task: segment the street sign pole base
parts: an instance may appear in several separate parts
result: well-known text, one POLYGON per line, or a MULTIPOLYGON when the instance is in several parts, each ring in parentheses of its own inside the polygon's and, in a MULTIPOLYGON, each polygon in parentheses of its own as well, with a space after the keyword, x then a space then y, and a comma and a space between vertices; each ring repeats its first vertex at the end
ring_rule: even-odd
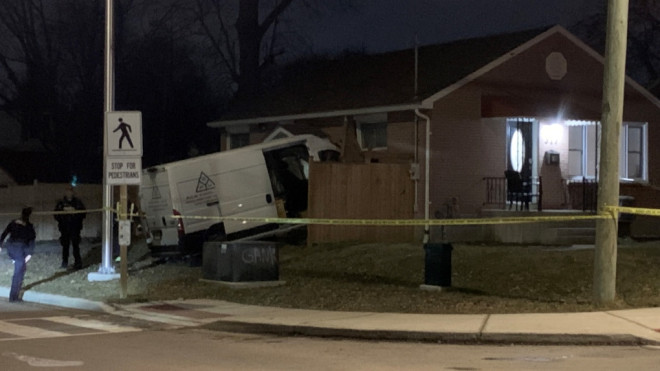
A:
POLYGON ((95 272, 90 272, 88 275, 88 281, 92 282, 99 281, 108 281, 115 280, 120 278, 120 274, 114 272, 114 269, 112 269, 112 272, 101 272, 103 271, 95 272))
POLYGON ((447 287, 446 287, 435 285, 422 284, 418 287, 422 290, 431 291, 436 291, 438 292, 443 291, 447 289, 447 287))

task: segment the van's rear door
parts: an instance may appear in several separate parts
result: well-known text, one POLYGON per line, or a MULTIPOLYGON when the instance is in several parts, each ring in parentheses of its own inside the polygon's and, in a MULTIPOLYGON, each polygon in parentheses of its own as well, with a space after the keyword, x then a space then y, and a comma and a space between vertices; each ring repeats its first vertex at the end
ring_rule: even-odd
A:
POLYGON ((156 246, 176 246, 178 243, 177 220, 172 218, 173 208, 171 197, 167 170, 161 167, 146 169, 142 175, 142 182, 140 186, 140 202, 148 230, 152 238, 152 244, 156 246))
MULTIPOLYGON (((218 177, 218 193, 221 202, 220 206, 222 215, 237 217, 262 217, 266 218, 277 217, 277 210, 269 174, 263 154, 261 150, 253 150, 251 151, 237 151, 235 155, 223 157, 222 161, 216 162, 218 177)), ((266 222, 244 222, 240 220, 234 221, 225 221, 225 232, 229 234, 267 224, 266 222)))

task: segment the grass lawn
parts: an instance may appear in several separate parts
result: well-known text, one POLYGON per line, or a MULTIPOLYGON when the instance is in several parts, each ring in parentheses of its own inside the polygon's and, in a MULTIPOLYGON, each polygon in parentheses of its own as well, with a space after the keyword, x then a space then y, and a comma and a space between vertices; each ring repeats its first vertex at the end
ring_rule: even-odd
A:
MULTIPOLYGON (((250 304, 312 309, 356 311, 419 313, 484 313, 565 312, 652 307, 660 305, 660 242, 629 242, 619 245, 617 269, 617 299, 604 309, 592 306, 594 248, 571 249, 563 247, 453 244, 452 261, 452 286, 441 291, 423 290, 425 252, 422 244, 332 244, 316 246, 282 245, 279 250, 279 277, 287 284, 267 288, 233 289, 211 282, 202 282, 202 268, 183 263, 158 263, 150 260, 145 245, 132 246, 129 257, 128 299, 119 299, 119 281, 88 282, 87 273, 98 270, 100 247, 94 247, 86 256, 91 265, 80 271, 59 272, 59 249, 37 254, 29 264, 24 286, 31 290, 102 301, 139 301, 187 298, 210 298, 250 304)), ((4 254, 0 259, 0 284, 8 287, 11 277, 11 261, 4 254)))
MULTIPOLYGON (((424 250, 421 244, 337 244, 311 247, 283 246, 280 250, 280 279, 286 281, 286 285, 277 287, 242 290, 219 288, 213 285, 196 285, 199 290, 191 291, 183 297, 200 296, 253 304, 315 309, 357 311, 428 313, 501 313, 589 311, 599 309, 592 305, 593 264, 594 248, 573 249, 555 247, 493 246, 455 244, 452 255, 452 287, 438 291, 421 290, 419 286, 424 283, 424 250)), ((660 242, 623 245, 618 249, 617 300, 605 309, 615 309, 660 306, 660 242)))

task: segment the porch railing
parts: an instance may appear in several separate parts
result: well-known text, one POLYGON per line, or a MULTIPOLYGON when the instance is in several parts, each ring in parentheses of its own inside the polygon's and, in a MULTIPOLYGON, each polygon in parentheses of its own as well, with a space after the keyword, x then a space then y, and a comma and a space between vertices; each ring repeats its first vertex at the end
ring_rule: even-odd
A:
POLYGON ((568 189, 571 207, 576 210, 581 210, 587 212, 596 212, 597 208, 597 204, 598 182, 594 179, 588 179, 583 177, 581 180, 572 180, 568 181, 568 189))
MULTIPOLYGON (((484 181, 486 190, 484 206, 497 206, 506 209, 509 200, 507 198, 507 181, 506 177, 484 177, 483 180, 484 181)), ((533 185, 536 185, 537 193, 530 193, 531 203, 536 203, 539 212, 543 210, 542 201, 543 196, 542 177, 532 178, 533 185)))

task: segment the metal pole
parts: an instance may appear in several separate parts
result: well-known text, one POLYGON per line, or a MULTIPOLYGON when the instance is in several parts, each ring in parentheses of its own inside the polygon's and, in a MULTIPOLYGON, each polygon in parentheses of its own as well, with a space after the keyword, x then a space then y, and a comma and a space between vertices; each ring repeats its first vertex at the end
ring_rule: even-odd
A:
MULTIPOLYGON (((598 214, 611 214, 603 208, 607 206, 617 206, 619 201, 619 139, 623 116, 628 10, 628 0, 608 0, 608 14, 603 89, 602 116, 602 133, 600 159, 600 183, 598 189, 598 214)), ((611 302, 615 299, 617 248, 617 225, 618 213, 613 213, 611 218, 597 220, 596 227, 594 274, 594 300, 597 305, 603 305, 611 302)))
MULTIPOLYGON (((123 241, 120 245, 120 298, 124 299, 127 297, 128 285, 127 257, 127 245, 123 241)), ((127 185, 123 184, 120 187, 120 206, 121 214, 119 218, 122 221, 126 221, 128 208, 127 207, 127 185)))
POLYGON ((112 186, 108 184, 106 179, 108 149, 107 140, 107 113, 114 111, 114 54, 113 27, 114 13, 113 0, 106 0, 106 26, 105 49, 104 112, 104 129, 103 136, 104 144, 103 173, 103 205, 104 209, 102 213, 102 235, 103 239, 102 252, 102 261, 98 274, 90 273, 87 280, 93 281, 108 280, 118 278, 112 263, 112 214, 110 210, 112 205, 112 186))
MULTIPOLYGON (((415 114, 425 120, 426 124, 425 151, 425 196, 425 201, 424 216, 425 220, 430 220, 430 159, 431 155, 430 148, 430 138, 431 134, 430 117, 422 113, 419 109, 415 109, 415 114)), ((428 243, 430 239, 430 225, 426 223, 424 230, 423 243, 428 243)))

